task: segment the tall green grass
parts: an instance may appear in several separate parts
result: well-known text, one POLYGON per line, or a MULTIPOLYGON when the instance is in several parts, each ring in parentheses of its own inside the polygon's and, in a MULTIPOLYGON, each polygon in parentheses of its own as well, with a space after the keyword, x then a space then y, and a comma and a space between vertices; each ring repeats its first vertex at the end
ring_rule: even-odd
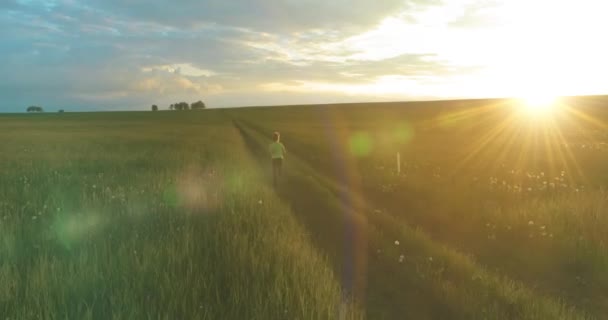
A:
MULTIPOLYGON (((601 164, 607 162, 606 130, 596 125, 608 121, 607 115, 600 109, 587 108, 583 110, 597 122, 593 125, 573 116, 550 125, 561 133, 547 140, 547 129, 540 124, 519 120, 506 124, 503 131, 494 130, 512 117, 508 108, 487 105, 483 102, 443 106, 439 103, 416 106, 385 106, 365 105, 349 107, 334 106, 239 110, 233 114, 261 138, 276 130, 280 131, 290 155, 293 174, 288 185, 298 180, 307 187, 301 187, 300 195, 306 189, 320 211, 332 211, 325 203, 332 201, 339 204, 344 193, 359 194, 361 225, 369 229, 368 297, 367 310, 371 318, 377 310, 384 310, 387 318, 397 317, 407 309, 420 311, 414 318, 481 318, 602 318, 605 313, 607 284, 601 270, 605 269, 605 225, 602 213, 607 203, 604 191, 606 180, 601 164), (394 261, 403 254, 405 265, 410 254, 431 257, 444 256, 438 282, 427 274, 418 286, 387 271, 385 265, 373 270, 375 250, 385 251, 395 239, 402 242, 390 256, 394 261), (409 250, 402 250, 404 241, 399 238, 412 234, 412 229, 420 235, 409 250), (392 294, 372 293, 373 283, 391 288, 392 294), (399 296, 415 302, 406 309, 399 305, 399 296), (396 173, 396 152, 401 154, 401 174, 396 173), (363 153, 354 149, 363 139, 367 145, 363 153), (406 291, 420 291, 422 303, 406 291), (448 308, 447 313, 437 312, 433 309, 448 308), (481 107, 483 112, 470 112, 481 107)), ((329 229, 301 212, 313 230, 329 229)), ((337 208, 335 221, 339 224, 344 210, 337 208)), ((320 244, 330 252, 335 251, 330 244, 320 244)), ((419 270, 416 266, 406 265, 406 271, 419 270)), ((422 259, 424 264, 438 265, 422 259)))
POLYGON ((346 297, 324 257, 312 246, 305 230, 297 223, 289 209, 264 182, 259 169, 250 158, 240 136, 229 120, 214 112, 199 114, 103 114, 1 118, 0 134, 5 142, 0 148, 0 313, 3 319, 310 319, 359 318, 359 313, 346 297))
MULTIPOLYGON (((461 252, 433 240, 420 228, 412 228, 406 222, 377 209, 372 199, 366 199, 355 190, 341 190, 340 183, 328 179, 299 158, 298 150, 291 150, 289 157, 290 165, 287 181, 281 188, 285 197, 290 199, 301 219, 313 232, 317 241, 317 245, 332 256, 335 270, 365 289, 365 293, 357 292, 360 302, 365 303, 368 318, 439 318, 462 319, 587 319, 586 315, 565 304, 561 301, 527 288, 525 284, 489 270, 461 252), (350 258, 355 265, 362 258, 364 266, 355 266, 354 274, 343 271, 350 258), (350 208, 341 195, 348 193, 358 205, 350 208), (357 241, 348 237, 349 231, 357 234, 357 238, 364 239, 364 243, 357 246, 357 241), (353 246, 359 258, 349 257, 348 246, 353 246), (298 196, 307 198, 308 206, 297 200, 298 196)), ((242 132, 253 140, 253 148, 263 149, 265 139, 261 132, 242 124, 242 132)))
POLYGON ((504 120, 512 120, 511 111, 495 101, 477 101, 379 105, 260 108, 197 112, 121 113, 9 116, 0 117, 0 214, 0 318, 18 319, 152 319, 355 319, 601 319, 606 314, 608 281, 603 272, 607 266, 605 216, 608 149, 607 112, 583 98, 579 110, 595 120, 593 125, 576 118, 550 123, 553 128, 520 119, 505 125, 504 120), (283 178, 277 189, 272 189, 266 147, 271 132, 279 130, 288 149, 283 178), (396 173, 396 152, 401 156, 401 173, 396 173))

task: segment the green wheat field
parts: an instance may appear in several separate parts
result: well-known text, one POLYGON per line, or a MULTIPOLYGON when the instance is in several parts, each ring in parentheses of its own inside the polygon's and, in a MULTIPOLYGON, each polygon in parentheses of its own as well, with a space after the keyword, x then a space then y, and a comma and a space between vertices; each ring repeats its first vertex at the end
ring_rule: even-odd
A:
POLYGON ((0 319, 550 319, 604 319, 608 313, 608 97, 579 97, 565 99, 551 115, 527 115, 510 100, 480 100, 437 102, 270 107, 187 111, 129 112, 0 115, 0 319), (279 131, 287 150, 283 175, 277 188, 273 187, 267 147, 273 131, 279 131))

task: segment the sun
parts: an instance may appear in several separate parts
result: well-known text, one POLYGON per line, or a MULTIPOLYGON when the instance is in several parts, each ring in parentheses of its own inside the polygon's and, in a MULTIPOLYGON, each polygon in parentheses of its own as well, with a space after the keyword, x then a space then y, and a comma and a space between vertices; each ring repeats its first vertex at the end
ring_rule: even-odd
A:
POLYGON ((537 117, 542 116, 548 116, 554 112, 558 103, 558 97, 554 95, 548 94, 533 94, 529 95, 526 95, 519 98, 519 103, 524 112, 531 116, 537 117))

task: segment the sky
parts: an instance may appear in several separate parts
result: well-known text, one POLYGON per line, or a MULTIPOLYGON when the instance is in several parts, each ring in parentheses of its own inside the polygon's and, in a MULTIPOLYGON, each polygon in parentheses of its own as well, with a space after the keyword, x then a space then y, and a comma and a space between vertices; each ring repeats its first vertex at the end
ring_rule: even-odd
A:
POLYGON ((0 0, 0 112, 21 112, 31 105, 43 106, 46 111, 149 110, 153 103, 166 110, 171 103, 203 100, 209 107, 442 99, 545 95, 608 94, 608 46, 603 33, 608 29, 607 2, 602 0, 215 0, 0 0))

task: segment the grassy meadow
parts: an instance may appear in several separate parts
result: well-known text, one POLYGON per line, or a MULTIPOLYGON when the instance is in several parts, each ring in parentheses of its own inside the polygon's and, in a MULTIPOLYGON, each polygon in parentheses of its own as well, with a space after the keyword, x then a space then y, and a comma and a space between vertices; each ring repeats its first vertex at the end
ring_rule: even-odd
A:
POLYGON ((173 112, 79 113, 0 116, 0 307, 0 319, 550 319, 602 319, 608 312, 608 169, 608 97, 581 97, 565 99, 552 115, 528 114, 508 101, 498 100, 275 107, 173 112), (288 152, 280 185, 273 189, 266 148, 272 131, 280 131, 288 152))
POLYGON ((5 142, 0 149, 0 319, 299 319, 360 318, 361 312, 349 302, 325 257, 313 247, 305 228, 298 223, 285 202, 277 198, 263 179, 232 122, 215 111, 197 114, 157 113, 129 113, 4 116, 0 118, 0 135, 5 142))

